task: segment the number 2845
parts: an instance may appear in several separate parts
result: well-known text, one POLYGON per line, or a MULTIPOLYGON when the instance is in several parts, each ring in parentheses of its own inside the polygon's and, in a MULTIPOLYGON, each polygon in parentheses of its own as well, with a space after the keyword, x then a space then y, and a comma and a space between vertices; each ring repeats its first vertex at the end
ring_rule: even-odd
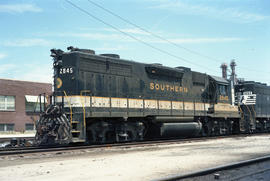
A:
POLYGON ((60 74, 72 74, 74 72, 72 67, 68 67, 70 68, 60 68, 60 74))

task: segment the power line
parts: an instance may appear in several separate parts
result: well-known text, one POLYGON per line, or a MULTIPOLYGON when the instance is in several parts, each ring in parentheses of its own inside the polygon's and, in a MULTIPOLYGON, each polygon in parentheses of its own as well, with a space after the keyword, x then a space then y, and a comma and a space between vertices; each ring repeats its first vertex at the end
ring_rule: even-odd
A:
MULTIPOLYGON (((185 50, 191 53, 208 59, 219 63, 220 63, 224 62, 220 60, 215 58, 201 53, 187 48, 183 46, 177 44, 171 41, 156 34, 152 32, 151 32, 144 28, 126 19, 121 16, 102 6, 90 0, 88 0, 88 2, 99 8, 112 15, 133 26, 153 36, 154 37, 173 45, 178 48, 184 49, 185 50)), ((251 69, 246 67, 242 67, 245 68, 247 70, 262 73, 262 72, 269 73, 269 72, 254 70, 251 69)))
POLYGON ((116 17, 127 23, 132 25, 145 32, 152 35, 153 36, 159 39, 167 42, 175 46, 176 47, 183 49, 189 52, 206 58, 212 60, 219 63, 223 62, 219 60, 214 58, 200 53, 195 51, 182 46, 175 43, 154 33, 151 32, 140 26, 135 24, 128 20, 113 12, 90 0, 88 0, 88 2, 103 10, 116 17))
POLYGON ((142 40, 119 29, 113 25, 104 21, 101 19, 97 17, 85 10, 68 0, 64 0, 68 3, 77 9, 94 19, 108 26, 133 39, 155 50, 168 55, 175 58, 190 64, 195 65, 201 67, 203 67, 209 70, 217 72, 217 71, 211 69, 202 65, 197 64, 190 61, 186 59, 179 56, 173 54, 164 50, 154 46, 142 40))
POLYGON ((258 73, 261 73, 266 74, 264 73, 270 74, 270 72, 258 70, 254 70, 247 67, 240 66, 240 68, 244 68, 244 70, 250 71, 258 73))

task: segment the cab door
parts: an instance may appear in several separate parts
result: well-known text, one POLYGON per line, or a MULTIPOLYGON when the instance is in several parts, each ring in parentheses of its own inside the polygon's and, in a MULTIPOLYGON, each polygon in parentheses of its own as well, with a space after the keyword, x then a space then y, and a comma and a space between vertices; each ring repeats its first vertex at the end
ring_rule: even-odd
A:
POLYGON ((210 79, 209 82, 208 90, 209 90, 208 94, 209 96, 209 100, 211 104, 213 104, 217 103, 217 84, 214 80, 210 79))

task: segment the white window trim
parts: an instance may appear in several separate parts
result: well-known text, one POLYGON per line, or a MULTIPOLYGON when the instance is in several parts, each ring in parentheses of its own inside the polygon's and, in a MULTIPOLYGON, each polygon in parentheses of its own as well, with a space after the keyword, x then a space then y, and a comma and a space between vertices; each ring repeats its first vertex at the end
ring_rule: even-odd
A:
MULTIPOLYGON (((38 96, 29 95, 25 95, 25 98, 27 102, 31 102, 38 103, 40 102, 40 97, 38 96)), ((47 103, 47 98, 43 96, 41 96, 41 103, 44 103, 44 97, 45 99, 45 103, 47 103)))

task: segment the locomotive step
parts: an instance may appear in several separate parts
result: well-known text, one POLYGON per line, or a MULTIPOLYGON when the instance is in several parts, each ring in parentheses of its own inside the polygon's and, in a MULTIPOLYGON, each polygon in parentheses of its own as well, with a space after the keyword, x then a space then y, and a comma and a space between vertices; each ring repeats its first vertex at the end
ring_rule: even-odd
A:
POLYGON ((73 130, 70 132, 75 133, 80 133, 82 131, 77 130, 73 130))
POLYGON ((85 140, 84 139, 76 138, 72 138, 72 142, 74 143, 85 142, 85 140))

